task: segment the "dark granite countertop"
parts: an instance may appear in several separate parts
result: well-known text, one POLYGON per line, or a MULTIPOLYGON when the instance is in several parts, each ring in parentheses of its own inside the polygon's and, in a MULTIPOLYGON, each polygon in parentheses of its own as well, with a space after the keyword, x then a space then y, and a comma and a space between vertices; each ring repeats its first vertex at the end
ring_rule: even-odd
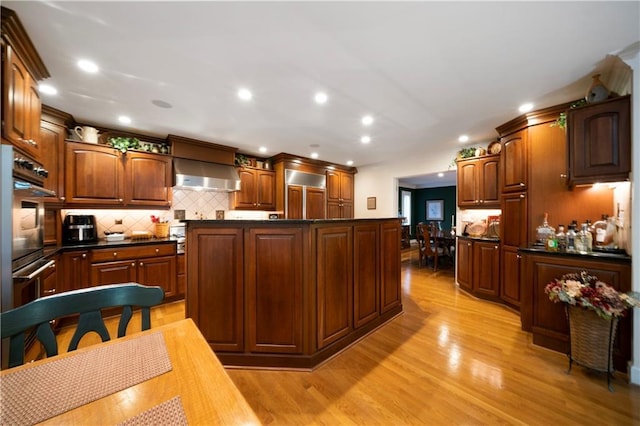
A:
POLYGON ((531 247, 523 247, 518 249, 518 252, 538 254, 543 254, 553 256, 560 256, 578 258, 584 258, 598 260, 596 259, 609 260, 614 260, 627 262, 631 262, 631 256, 627 255, 627 254, 611 253, 603 251, 593 251, 587 254, 582 254, 575 252, 551 252, 544 249, 546 248, 539 246, 533 246, 531 247))
POLYGON ((458 238, 464 239, 481 241, 494 242, 500 242, 500 239, 497 237, 479 236, 461 235, 457 235, 458 238))
POLYGON ((159 244, 176 244, 176 240, 173 238, 162 238, 140 239, 134 239, 126 238, 122 241, 117 241, 109 242, 103 239, 96 242, 81 244, 77 244, 57 246, 46 246, 44 249, 44 253, 45 257, 51 256, 63 251, 82 250, 98 249, 102 248, 121 247, 137 246, 159 244))
POLYGON ((201 220, 193 219, 181 220, 181 223, 186 223, 187 225, 191 223, 198 224, 220 224, 229 225, 236 224, 240 225, 251 224, 319 224, 326 223, 349 222, 361 222, 387 220, 400 220, 400 218, 361 218, 357 219, 351 218, 325 219, 243 219, 221 220, 210 219, 201 220))

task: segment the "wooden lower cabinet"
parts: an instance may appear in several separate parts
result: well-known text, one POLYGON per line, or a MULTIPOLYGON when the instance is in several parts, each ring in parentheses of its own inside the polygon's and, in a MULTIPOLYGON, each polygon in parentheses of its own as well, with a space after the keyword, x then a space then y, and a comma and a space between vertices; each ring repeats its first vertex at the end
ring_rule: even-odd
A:
MULTIPOLYGON (((547 253, 542 250, 525 249, 521 251, 523 264, 521 276, 522 286, 521 322, 523 330, 532 332, 534 344, 565 353, 569 351, 569 333, 564 304, 551 302, 544 291, 545 285, 567 273, 585 271, 614 287, 617 291, 626 292, 631 290, 631 258, 607 258, 592 256, 570 255, 547 253)), ((627 371, 627 362, 631 357, 631 328, 633 312, 629 311, 629 315, 620 320, 618 326, 618 334, 614 342, 613 357, 614 367, 620 371, 627 371)))
POLYGON ((60 291, 68 291, 90 287, 90 269, 91 265, 90 260, 90 250, 80 250, 64 251, 61 256, 62 276, 60 288, 60 291))
POLYGON ((58 292, 59 288, 58 279, 59 277, 57 272, 59 268, 60 256, 56 254, 48 259, 56 261, 55 263, 47 268, 42 274, 40 280, 41 280, 40 291, 40 297, 43 297, 55 294, 58 292))
POLYGON ((253 221, 234 221, 234 225, 217 221, 190 221, 187 226, 186 282, 186 315, 194 320, 223 364, 280 368, 311 368, 354 342, 402 311, 400 279, 400 228, 398 220, 377 219, 357 221, 291 221, 266 224, 253 221))
POLYGON ((186 280, 185 272, 186 270, 185 259, 185 255, 182 253, 177 254, 176 261, 176 270, 177 268, 176 277, 176 296, 183 297, 185 296, 186 280))
POLYGON ((483 296, 493 299, 498 299, 500 294, 500 251, 498 242, 485 242, 475 241, 473 244, 473 290, 474 294, 483 296))
POLYGON ((458 237, 456 251, 457 255, 456 266, 456 280, 459 286, 466 291, 471 292, 473 288, 472 278, 473 276, 473 244, 472 240, 458 237))
POLYGON ((522 287, 520 279, 521 258, 517 248, 503 245, 501 249, 501 256, 500 297, 506 304, 515 309, 519 309, 521 303, 522 291, 522 287))

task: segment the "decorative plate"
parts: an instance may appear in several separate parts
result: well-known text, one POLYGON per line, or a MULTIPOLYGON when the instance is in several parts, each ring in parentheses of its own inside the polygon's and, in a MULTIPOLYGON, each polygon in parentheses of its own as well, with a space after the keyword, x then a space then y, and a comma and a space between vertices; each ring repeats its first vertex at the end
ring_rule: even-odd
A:
POLYGON ((493 142, 489 144, 487 150, 489 154, 497 154, 501 152, 501 145, 499 141, 493 141, 493 142))

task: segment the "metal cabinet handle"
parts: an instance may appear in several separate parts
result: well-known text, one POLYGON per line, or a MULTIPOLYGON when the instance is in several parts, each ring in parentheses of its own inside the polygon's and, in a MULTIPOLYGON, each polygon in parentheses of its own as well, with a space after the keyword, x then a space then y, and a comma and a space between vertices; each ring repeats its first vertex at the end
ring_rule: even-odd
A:
POLYGON ((117 257, 118 253, 117 252, 113 252, 113 256, 116 257, 117 257))
POLYGON ((522 182, 521 182, 518 184, 522 187, 523 187, 526 185, 522 182))
POLYGON ((133 267, 135 267, 135 262, 132 262, 131 265, 133 267))
POLYGON ((87 258, 87 254, 85 253, 84 253, 80 256, 84 259, 87 258))
POLYGON ((155 250, 155 253, 159 253, 159 249, 157 247, 155 250))
POLYGON ((144 266, 144 264, 145 263, 141 262, 140 261, 139 266, 143 267, 141 266, 144 266))
POLYGON ((560 173, 560 178, 565 179, 567 178, 567 174, 563 173, 561 175, 560 173))
POLYGON ((519 198, 520 197, 521 198, 525 198, 525 195, 524 194, 520 194, 519 198))
POLYGON ((59 198, 61 199, 59 200, 65 201, 66 199, 67 198, 63 196, 59 198))
POLYGON ((49 295, 47 294, 52 294, 56 292, 56 291, 55 287, 54 289, 48 290, 44 290, 43 293, 49 295))
POLYGON ((123 199, 121 198, 119 198, 119 202, 123 202, 123 199))

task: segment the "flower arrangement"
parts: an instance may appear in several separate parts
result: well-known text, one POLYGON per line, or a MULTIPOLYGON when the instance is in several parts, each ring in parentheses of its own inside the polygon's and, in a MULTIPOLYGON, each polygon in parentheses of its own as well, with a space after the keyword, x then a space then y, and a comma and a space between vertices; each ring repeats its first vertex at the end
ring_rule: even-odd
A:
POLYGON ((609 285, 601 281, 595 275, 589 275, 585 270, 578 273, 571 273, 563 275, 560 279, 556 279, 545 286, 545 291, 548 295, 550 300, 555 303, 562 302, 574 306, 579 306, 594 311, 600 318, 609 319, 613 317, 621 317, 625 315, 627 310, 633 307, 640 307, 640 293, 634 292, 624 293, 620 293, 609 285))

